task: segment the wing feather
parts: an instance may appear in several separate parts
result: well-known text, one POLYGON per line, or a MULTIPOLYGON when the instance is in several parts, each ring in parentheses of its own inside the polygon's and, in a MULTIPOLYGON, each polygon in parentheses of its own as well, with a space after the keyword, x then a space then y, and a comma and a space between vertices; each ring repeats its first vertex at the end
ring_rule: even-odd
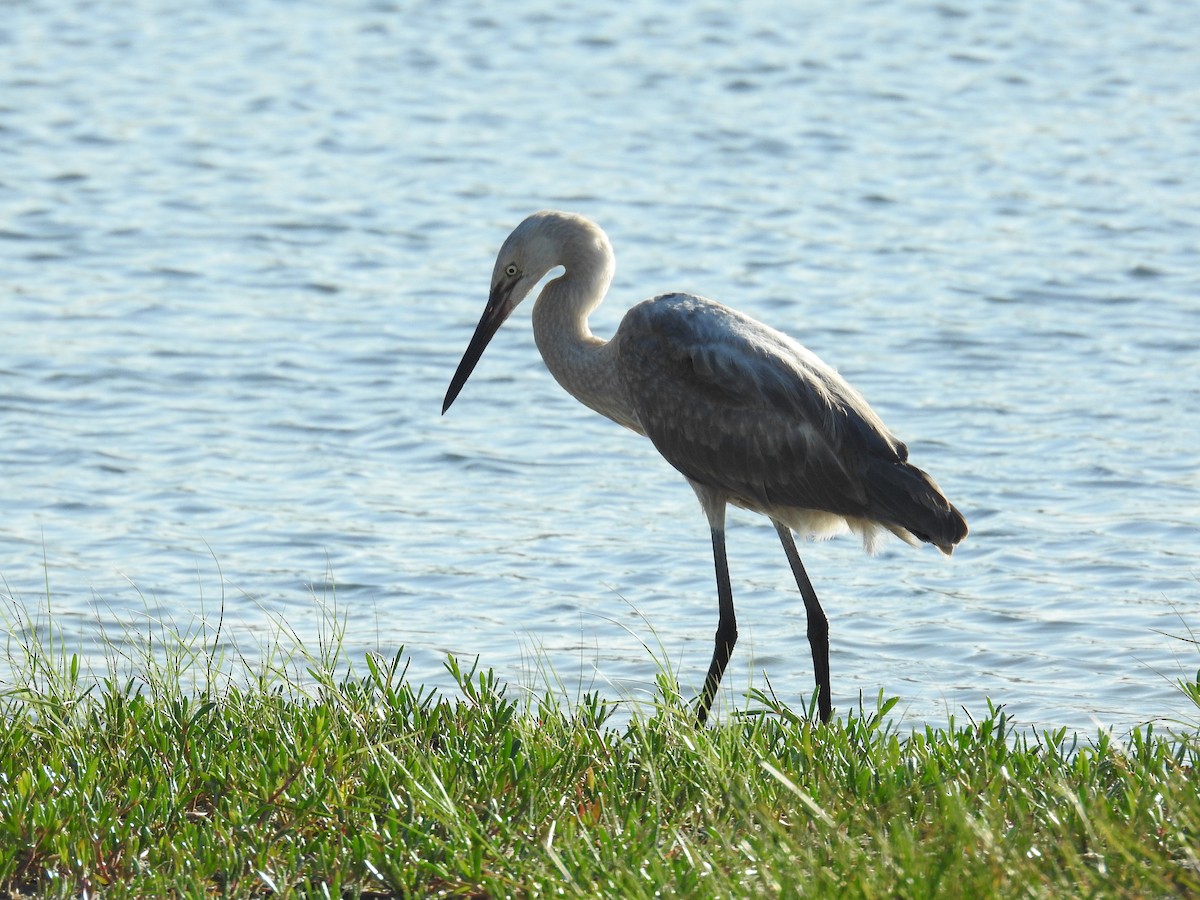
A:
POLYGON ((908 451, 890 433, 857 392, 813 354, 787 336, 722 305, 693 295, 671 294, 647 300, 628 311, 617 333, 619 367, 626 392, 645 433, 669 462, 690 479, 718 488, 750 508, 795 507, 855 516, 866 514, 872 502, 865 477, 871 463, 904 463, 908 451))

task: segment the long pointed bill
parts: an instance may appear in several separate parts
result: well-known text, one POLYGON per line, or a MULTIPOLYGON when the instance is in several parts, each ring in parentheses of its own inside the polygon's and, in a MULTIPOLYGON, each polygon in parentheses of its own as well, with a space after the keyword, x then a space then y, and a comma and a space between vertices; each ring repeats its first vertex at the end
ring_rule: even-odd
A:
POLYGON ((511 290, 498 289, 492 292, 472 338, 449 385, 443 404, 442 413, 444 414, 455 400, 495 333, 512 312, 514 305, 510 302, 511 290))

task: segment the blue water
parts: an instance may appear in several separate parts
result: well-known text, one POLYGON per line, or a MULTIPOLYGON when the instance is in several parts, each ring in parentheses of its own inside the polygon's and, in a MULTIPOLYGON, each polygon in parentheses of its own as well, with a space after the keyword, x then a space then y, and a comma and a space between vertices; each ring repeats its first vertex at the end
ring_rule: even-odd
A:
MULTIPOLYGON (((835 707, 897 694, 905 721, 938 723, 993 698, 1024 724, 1090 729, 1195 715, 1174 683, 1200 666, 1188 629, 1200 630, 1200 190, 1200 11, 1186 3, 751 3, 734 9, 592 4, 247 3, 192 6, 139 1, 6 3, 0 23, 0 585, 11 610, 51 610, 71 646, 93 660, 136 650, 156 627, 203 628, 224 611, 221 645, 254 658, 280 633, 318 642, 334 608, 350 655, 407 647, 411 679, 445 686, 444 653, 476 656, 518 687, 556 672, 568 694, 589 686, 612 698, 648 696, 659 657, 694 691, 707 663, 717 614, 706 523, 690 490, 645 441, 592 414, 560 390, 537 357, 524 308, 497 338, 449 415, 439 416, 442 395, 484 303, 496 249, 524 214, 546 206, 582 211, 606 228, 618 252, 618 276, 592 327, 608 336, 631 303, 664 290, 689 290, 727 302, 796 336, 854 382, 968 518, 973 532, 951 561, 894 542, 872 560, 849 538, 800 548, 831 621, 835 707)), ((800 705, 813 689, 803 610, 769 522, 734 513, 728 543, 742 640, 726 678, 725 710, 752 684, 800 705)))

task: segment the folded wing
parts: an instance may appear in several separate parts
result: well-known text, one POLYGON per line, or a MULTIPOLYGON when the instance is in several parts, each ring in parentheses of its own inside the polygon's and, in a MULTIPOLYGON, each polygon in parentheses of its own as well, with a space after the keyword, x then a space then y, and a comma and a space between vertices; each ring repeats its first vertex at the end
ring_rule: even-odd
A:
POLYGON ((645 301, 628 311, 616 336, 619 368, 627 395, 647 436, 673 466, 694 481, 723 490, 733 501, 759 511, 788 507, 870 519, 906 530, 947 550, 967 533, 965 523, 926 474, 907 463, 907 448, 891 434, 862 397, 832 369, 791 338, 727 307, 694 295, 668 294, 645 301))

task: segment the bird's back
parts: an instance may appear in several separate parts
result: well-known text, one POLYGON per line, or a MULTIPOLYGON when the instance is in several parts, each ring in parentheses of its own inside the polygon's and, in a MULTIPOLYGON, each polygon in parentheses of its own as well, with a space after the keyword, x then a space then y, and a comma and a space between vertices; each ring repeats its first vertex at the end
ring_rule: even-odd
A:
POLYGON ((721 490, 731 502, 784 519, 786 511, 812 511, 846 519, 852 525, 876 522, 905 538, 909 534, 948 551, 967 534, 965 521, 925 473, 907 463, 907 448, 891 434, 862 397, 832 369, 791 338, 725 306, 690 294, 667 294, 639 303, 626 314, 614 339, 621 379, 642 429, 666 459, 692 481, 721 490))

